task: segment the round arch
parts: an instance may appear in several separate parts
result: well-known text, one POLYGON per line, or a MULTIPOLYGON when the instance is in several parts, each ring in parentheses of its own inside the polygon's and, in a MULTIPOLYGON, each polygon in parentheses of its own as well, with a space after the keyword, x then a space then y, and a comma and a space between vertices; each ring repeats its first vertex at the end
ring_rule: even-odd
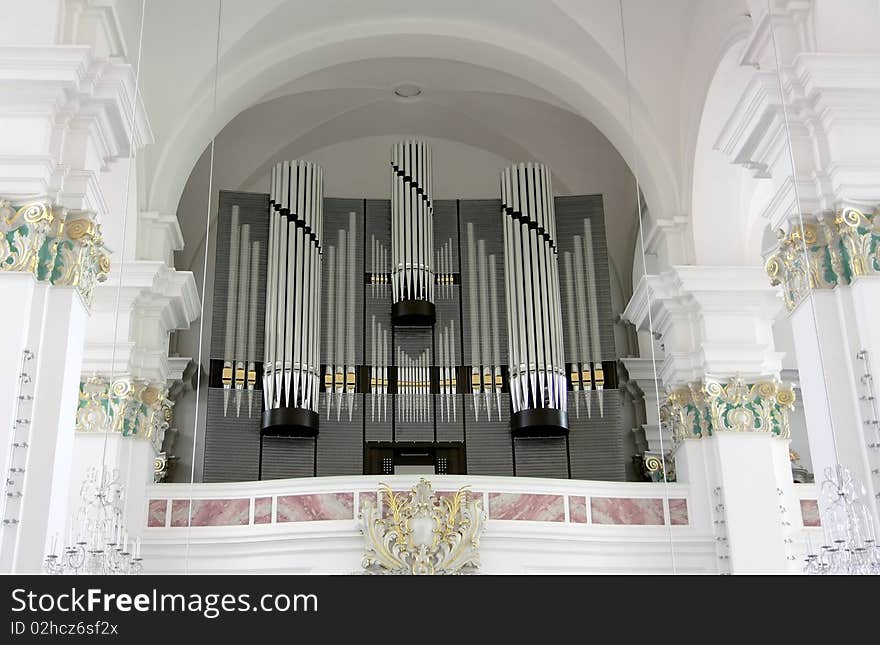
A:
POLYGON ((188 176, 210 140, 239 113, 261 100, 275 89, 315 71, 343 63, 378 57, 406 57, 416 50, 421 58, 439 58, 476 64, 521 78, 557 98, 562 106, 594 124, 618 150, 630 167, 639 167, 644 194, 656 215, 681 211, 673 168, 649 124, 646 110, 633 93, 633 125, 641 135, 636 146, 629 131, 625 77, 597 43, 584 43, 584 48, 590 48, 591 67, 539 41, 525 41, 522 34, 464 22, 397 21, 363 22, 313 32, 251 52, 237 61, 221 60, 221 72, 218 76, 217 109, 213 111, 213 71, 208 74, 153 161, 147 208, 175 212, 188 176))

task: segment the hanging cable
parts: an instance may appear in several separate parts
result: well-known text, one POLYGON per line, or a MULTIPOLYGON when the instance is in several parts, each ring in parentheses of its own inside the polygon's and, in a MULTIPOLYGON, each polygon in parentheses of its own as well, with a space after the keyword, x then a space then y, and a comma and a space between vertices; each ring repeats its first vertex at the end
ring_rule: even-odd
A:
MULTIPOLYGON (((202 353, 204 329, 204 307, 206 290, 208 259, 213 192, 214 157, 216 136, 212 136, 210 144, 208 195, 205 224, 205 253, 200 301, 200 315, 198 349, 196 368, 196 395, 193 431, 191 468, 187 518, 187 533, 184 566, 184 574, 189 575, 189 558, 192 523, 192 504, 195 469, 195 458, 198 435, 199 409, 201 390, 202 353)), ((217 106, 217 92, 219 72, 219 57, 222 19, 222 0, 218 0, 216 43, 211 117, 216 116, 217 106)))
MULTIPOLYGON (((647 314, 650 334, 651 359, 654 383, 658 394, 656 399, 657 417, 660 423, 659 436, 664 493, 666 508, 669 509, 669 501, 668 482, 665 451, 659 401, 660 392, 654 343, 654 332, 650 284, 648 280, 648 273, 643 228, 643 219, 641 193, 639 179, 639 163, 638 154, 635 148, 636 138, 633 124, 631 86, 629 75, 628 56, 623 5, 623 0, 618 0, 623 49, 624 69, 625 74, 628 118, 631 139, 633 144, 633 172, 635 181, 638 217, 639 223, 639 238, 643 264, 643 279, 646 285, 646 296, 648 300, 647 314)), ((671 567, 673 575, 677 574, 675 551, 670 518, 666 523, 670 545, 671 567)))

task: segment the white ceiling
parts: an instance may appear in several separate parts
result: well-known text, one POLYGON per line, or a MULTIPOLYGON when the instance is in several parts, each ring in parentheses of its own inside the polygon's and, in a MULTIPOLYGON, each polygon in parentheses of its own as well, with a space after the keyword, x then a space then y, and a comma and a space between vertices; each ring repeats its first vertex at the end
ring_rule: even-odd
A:
MULTIPOLYGON (((178 212, 189 247, 183 256, 192 262, 204 223, 204 209, 192 208, 194 197, 182 200, 185 184, 210 141, 216 135, 214 187, 255 189, 265 184, 266 170, 275 160, 313 155, 350 174, 344 159, 364 159, 362 190, 380 186, 389 137, 418 134, 435 140, 437 198, 464 196, 485 186, 492 198, 498 162, 540 158, 552 168, 558 193, 602 192, 606 197, 610 251, 627 276, 633 251, 635 190, 629 169, 638 176, 652 214, 663 219, 688 215, 695 143, 705 95, 715 69, 732 38, 748 29, 744 0, 623 0, 622 9, 617 0, 370 0, 224 0, 218 37, 218 0, 150 0, 146 10, 140 83, 157 143, 145 150, 140 190, 143 209, 178 212), (424 95, 407 104, 393 99, 392 88, 407 81, 424 87, 424 95), (365 166, 374 157, 382 170, 365 166), (213 65, 219 40, 219 68, 213 65)), ((351 182, 328 169, 327 194, 347 194, 351 182)), ((203 190, 197 180, 187 190, 203 190)))

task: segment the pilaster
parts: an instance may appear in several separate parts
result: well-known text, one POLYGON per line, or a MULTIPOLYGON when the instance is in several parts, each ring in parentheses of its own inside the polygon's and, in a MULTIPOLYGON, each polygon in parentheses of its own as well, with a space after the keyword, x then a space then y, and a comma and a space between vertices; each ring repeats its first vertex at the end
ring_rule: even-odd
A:
POLYGON ((706 491, 700 501, 715 530, 719 571, 734 573, 783 573, 794 569, 787 514, 797 509, 789 458, 789 412, 795 399, 792 389, 779 381, 782 355, 774 349, 772 326, 782 302, 767 284, 759 267, 675 267, 667 273, 644 277, 623 315, 641 330, 648 328, 659 338, 664 355, 660 373, 661 400, 659 424, 671 433, 677 480, 689 482, 692 490, 706 491))

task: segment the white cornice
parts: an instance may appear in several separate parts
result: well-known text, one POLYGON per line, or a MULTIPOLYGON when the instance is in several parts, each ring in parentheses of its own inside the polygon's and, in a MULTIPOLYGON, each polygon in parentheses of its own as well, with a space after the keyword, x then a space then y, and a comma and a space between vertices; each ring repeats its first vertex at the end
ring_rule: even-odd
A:
POLYGON ((173 266, 173 252, 182 250, 184 246, 184 240, 178 219, 176 214, 157 211, 140 211, 139 218, 138 246, 137 253, 139 258, 146 260, 162 260, 169 266, 173 266))
POLYGON ((749 83, 736 105, 730 117, 725 123, 713 147, 725 154, 731 163, 740 164, 752 170, 757 177, 766 177, 768 168, 773 165, 773 160, 767 158, 766 153, 777 148, 773 141, 785 136, 784 122, 782 110, 782 99, 776 74, 771 71, 758 71, 749 83))
POLYGON ((98 119, 103 129, 101 134, 108 143, 111 155, 126 156, 130 153, 128 143, 130 135, 135 149, 153 142, 153 136, 141 96, 135 100, 134 74, 131 66, 125 63, 95 59, 92 54, 91 47, 75 45, 53 46, 0 46, 0 113, 27 107, 35 110, 39 104, 52 113, 68 113, 71 117, 98 119), (130 127, 133 123, 133 135, 130 127))
POLYGON ((650 330, 663 345, 664 359, 658 370, 661 382, 668 386, 700 379, 706 374, 756 376, 772 376, 778 373, 783 354, 773 351, 771 327, 782 305, 779 292, 769 284, 761 267, 731 267, 677 266, 662 274, 643 277, 622 316, 641 330, 650 330))
POLYGON ((125 58, 127 49, 122 29, 115 6, 114 0, 65 0, 62 4, 64 11, 62 34, 63 43, 72 44, 89 44, 106 57, 125 58))
POLYGON ((162 380, 179 378, 181 359, 168 358, 168 338, 171 330, 187 328, 200 315, 199 299, 193 274, 169 268, 163 261, 136 261, 113 267, 107 281, 96 290, 93 310, 88 329, 83 367, 84 372, 97 372, 126 371, 140 378, 162 380))

